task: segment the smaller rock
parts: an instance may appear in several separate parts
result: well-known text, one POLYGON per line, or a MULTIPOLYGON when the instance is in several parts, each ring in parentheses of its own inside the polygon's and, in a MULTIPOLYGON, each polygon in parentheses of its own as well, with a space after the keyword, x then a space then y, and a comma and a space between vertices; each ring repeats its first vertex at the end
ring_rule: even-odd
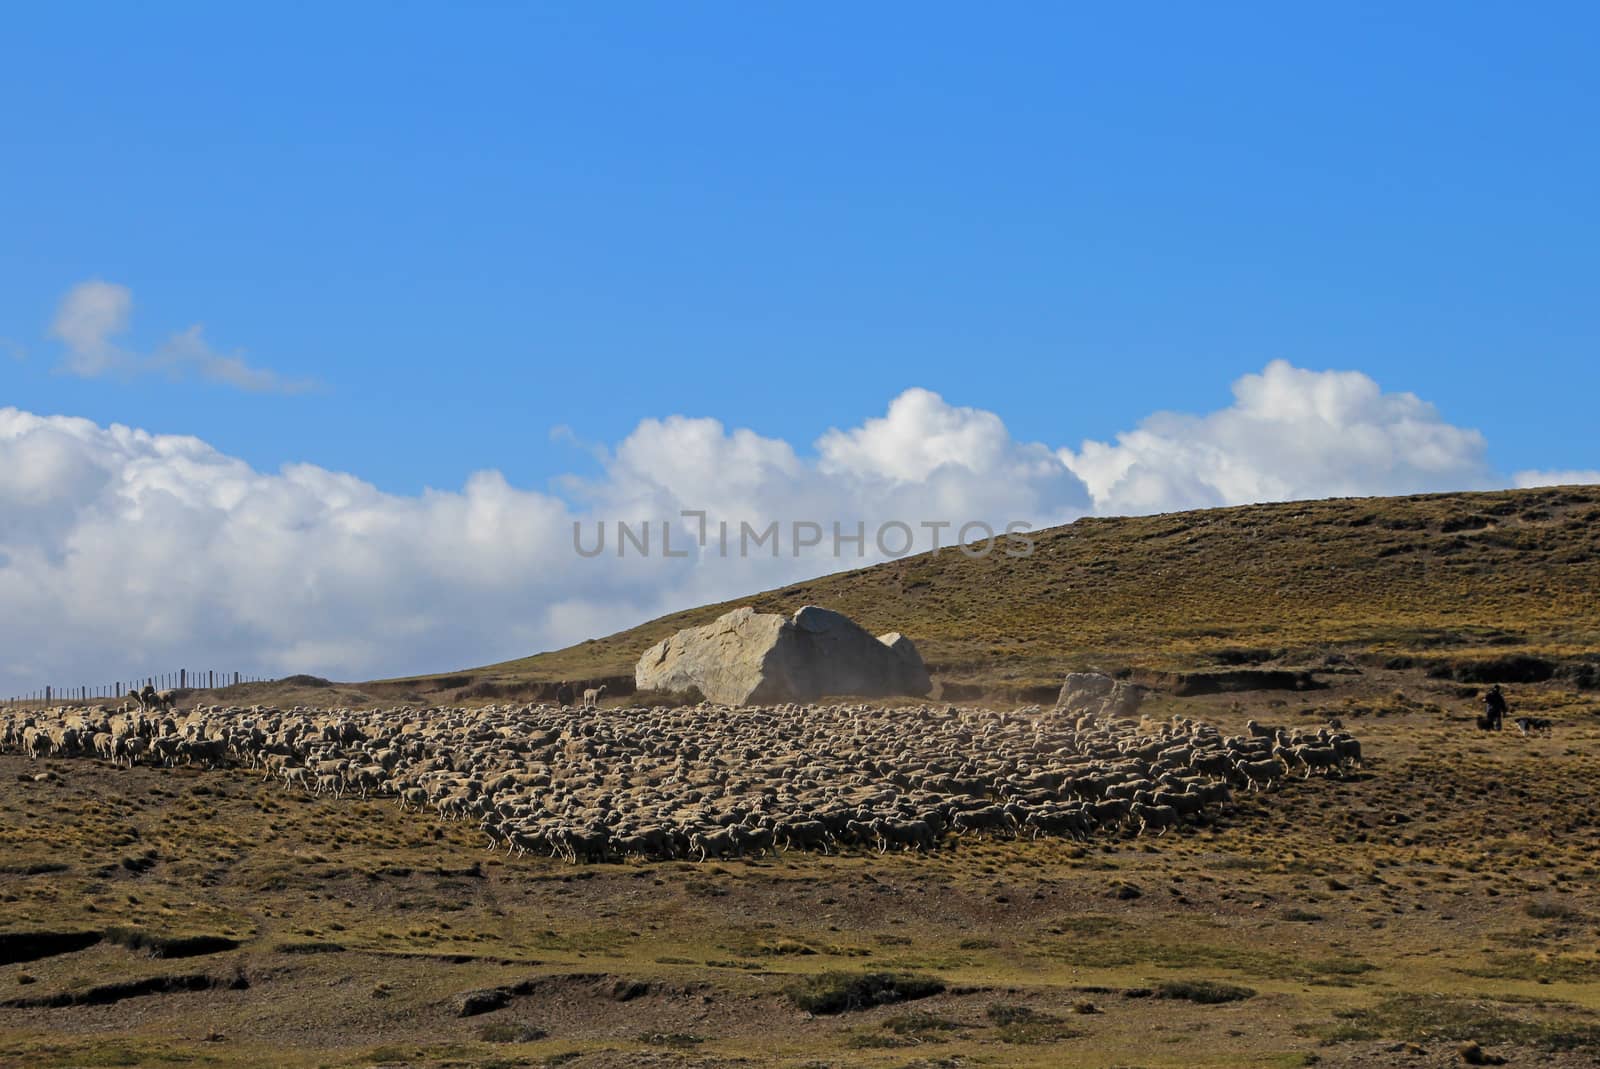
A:
POLYGON ((1506 1063, 1506 1058, 1485 1052, 1479 1043, 1475 1041, 1467 1041, 1460 1044, 1457 1049, 1458 1058, 1464 1063, 1470 1065, 1502 1065, 1506 1063))
POLYGON ((651 987, 648 983, 638 980, 618 979, 611 985, 609 993, 611 998, 618 1002, 627 1002, 649 993, 651 987))
POLYGON ((503 988, 491 988, 466 992, 456 997, 455 1002, 458 1017, 469 1017, 491 1012, 504 1008, 511 1002, 511 994, 503 988))

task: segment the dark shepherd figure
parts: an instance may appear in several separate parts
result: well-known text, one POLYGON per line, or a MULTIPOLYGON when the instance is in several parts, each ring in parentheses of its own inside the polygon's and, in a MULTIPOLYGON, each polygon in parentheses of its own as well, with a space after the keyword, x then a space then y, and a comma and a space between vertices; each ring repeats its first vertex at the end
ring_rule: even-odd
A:
POLYGON ((1483 698, 1484 710, 1483 719, 1485 730, 1502 731, 1505 716, 1508 711, 1508 706, 1500 686, 1496 683, 1483 698))

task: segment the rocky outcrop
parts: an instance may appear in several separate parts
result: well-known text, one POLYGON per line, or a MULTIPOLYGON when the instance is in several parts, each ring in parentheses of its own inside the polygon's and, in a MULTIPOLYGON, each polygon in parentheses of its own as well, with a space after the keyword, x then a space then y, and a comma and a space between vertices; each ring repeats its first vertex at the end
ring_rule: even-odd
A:
POLYGON ((875 637, 838 612, 808 605, 789 618, 776 614, 759 614, 749 607, 734 610, 705 626, 686 629, 652 647, 640 658, 634 675, 637 689, 682 692, 694 686, 710 701, 733 705, 807 701, 830 695, 873 697, 927 695, 932 682, 913 641, 897 632, 875 637))
POLYGON ((1056 711, 1075 715, 1091 714, 1100 716, 1129 717, 1136 715, 1145 694, 1145 688, 1125 680, 1119 680, 1101 673, 1070 673, 1066 677, 1057 699, 1056 711))

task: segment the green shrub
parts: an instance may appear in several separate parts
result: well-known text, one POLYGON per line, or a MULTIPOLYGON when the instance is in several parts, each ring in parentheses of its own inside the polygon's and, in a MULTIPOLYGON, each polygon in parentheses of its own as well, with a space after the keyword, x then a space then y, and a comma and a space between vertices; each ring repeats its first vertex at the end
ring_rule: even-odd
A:
POLYGON ((1253 998, 1257 993, 1253 988, 1211 981, 1179 981, 1166 982, 1155 986, 1153 993, 1156 998, 1185 1000, 1201 1004, 1217 1004, 1253 998))
POLYGON ((942 992, 946 987, 941 980, 912 974, 878 973, 855 974, 842 972, 827 972, 805 978, 790 986, 785 993, 797 1007, 813 1014, 830 1015, 927 997, 942 992))

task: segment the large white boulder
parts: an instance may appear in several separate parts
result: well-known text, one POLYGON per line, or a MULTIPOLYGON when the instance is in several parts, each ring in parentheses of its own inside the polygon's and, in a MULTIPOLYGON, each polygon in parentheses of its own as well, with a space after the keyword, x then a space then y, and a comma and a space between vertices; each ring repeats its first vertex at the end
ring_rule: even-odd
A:
POLYGON ((1103 717, 1131 717, 1137 714, 1146 690, 1141 686, 1100 673, 1070 673, 1066 677, 1059 693, 1056 709, 1061 712, 1075 715, 1090 714, 1103 717))
POLYGON ((637 689, 681 692, 695 686, 709 701, 732 705, 809 701, 831 694, 870 697, 927 695, 932 683, 913 641, 897 632, 875 637, 838 612, 807 605, 790 618, 777 614, 761 614, 748 607, 733 610, 705 626, 685 629, 652 647, 639 659, 635 675, 637 689))

